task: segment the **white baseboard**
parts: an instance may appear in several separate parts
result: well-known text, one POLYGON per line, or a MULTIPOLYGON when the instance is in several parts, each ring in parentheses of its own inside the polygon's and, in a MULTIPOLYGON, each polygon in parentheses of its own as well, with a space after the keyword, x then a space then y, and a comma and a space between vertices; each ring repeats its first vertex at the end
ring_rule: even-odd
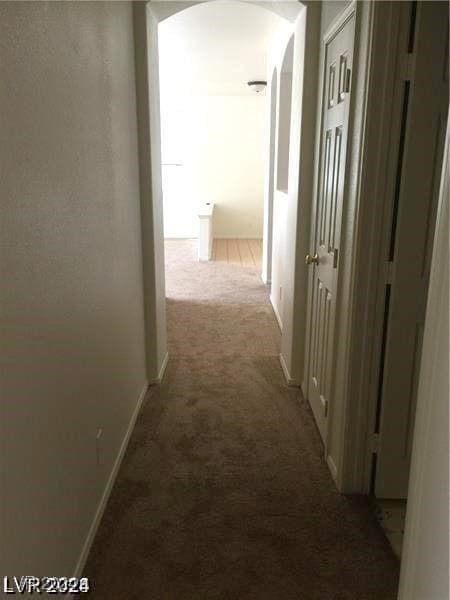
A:
POLYGON ((305 400, 308 400, 308 392, 307 388, 306 381, 303 381, 300 386, 303 396, 305 400))
POLYGON ((270 296, 270 302, 275 316, 281 332, 282 332, 283 328, 283 325, 278 310, 275 305, 272 299, 272 296, 270 296))
MULTIPOLYGON (((84 568, 92 545, 99 526, 119 470, 139 413, 148 389, 148 384, 146 381, 141 392, 129 423, 124 437, 112 469, 87 536, 74 572, 74 577, 81 577, 84 568)), ((71 594, 66 597, 70 598, 71 594)))
POLYGON ((161 367, 158 375, 156 378, 149 381, 149 385, 155 385, 161 383, 162 380, 168 363, 169 357, 168 351, 165 356, 161 367))
POLYGON ((287 367, 286 363, 282 354, 280 354, 279 357, 280 363, 288 386, 295 387, 300 387, 300 382, 296 379, 292 378, 287 367))
POLYGON ((338 474, 336 466, 332 457, 328 453, 326 461, 333 478, 333 479, 337 485, 338 474))

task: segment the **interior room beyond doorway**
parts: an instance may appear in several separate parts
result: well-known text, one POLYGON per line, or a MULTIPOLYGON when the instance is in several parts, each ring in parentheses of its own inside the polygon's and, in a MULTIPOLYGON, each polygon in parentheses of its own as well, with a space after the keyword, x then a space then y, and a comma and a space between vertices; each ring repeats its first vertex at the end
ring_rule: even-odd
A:
POLYGON ((222 1, 194 6, 162 21, 158 28, 161 113, 161 143, 164 228, 164 239, 198 239, 200 259, 255 267, 261 272, 264 204, 266 172, 269 167, 266 155, 266 131, 269 125, 270 92, 265 93, 274 50, 284 43, 292 24, 269 11, 246 3, 222 1), (206 222, 208 231, 207 251, 202 251, 202 227, 206 222), (265 82, 260 87, 248 84, 253 81, 265 82), (204 215, 204 206, 210 207, 210 216, 204 215))

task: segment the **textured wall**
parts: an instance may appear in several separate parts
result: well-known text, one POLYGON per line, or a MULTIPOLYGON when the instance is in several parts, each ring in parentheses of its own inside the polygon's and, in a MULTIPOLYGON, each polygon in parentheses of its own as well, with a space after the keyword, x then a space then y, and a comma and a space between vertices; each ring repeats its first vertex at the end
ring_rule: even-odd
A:
POLYGON ((1 531, 0 570, 1 574, 72 574, 145 379, 142 274, 132 16, 130 4, 110 2, 4 3, 0 4, 0 139, 0 220, 1 416, 0 448, 1 484, 0 527, 1 531), (103 429, 99 458, 97 462, 95 437, 99 428, 103 429))

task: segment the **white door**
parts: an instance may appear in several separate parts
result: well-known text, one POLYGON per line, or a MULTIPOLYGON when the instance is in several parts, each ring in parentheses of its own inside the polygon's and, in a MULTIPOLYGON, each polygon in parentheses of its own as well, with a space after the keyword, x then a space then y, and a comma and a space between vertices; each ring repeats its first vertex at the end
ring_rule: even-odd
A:
POLYGON ((325 50, 323 91, 323 107, 319 183, 318 195, 313 216, 313 226, 315 230, 315 245, 305 260, 313 270, 309 322, 310 343, 307 394, 322 438, 326 443, 328 410, 330 401, 332 361, 335 319, 336 294, 339 272, 339 253, 346 170, 346 157, 354 36, 354 14, 326 41, 325 50))
POLYGON ((393 197, 388 256, 388 275, 385 287, 385 330, 380 362, 378 422, 379 438, 375 478, 375 496, 382 498, 406 498, 407 494, 414 427, 418 376, 420 365, 423 332, 439 181, 449 97, 448 78, 448 2, 420 2, 415 19, 416 31, 407 53, 400 55, 397 73, 397 87, 400 93, 399 102, 402 108, 401 129, 396 141, 396 168, 393 174, 393 197), (408 63, 415 65, 414 69, 408 68, 408 63))

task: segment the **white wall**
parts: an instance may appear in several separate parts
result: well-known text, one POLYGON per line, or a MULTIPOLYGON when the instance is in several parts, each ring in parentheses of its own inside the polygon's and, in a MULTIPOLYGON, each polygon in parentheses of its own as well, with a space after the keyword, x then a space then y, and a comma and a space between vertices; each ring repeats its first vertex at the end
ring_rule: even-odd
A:
POLYGON ((289 153, 288 189, 286 211, 286 226, 284 238, 285 250, 282 291, 283 313, 283 331, 280 356, 288 380, 296 385, 300 385, 305 339, 306 289, 306 273, 304 258, 307 248, 312 198, 313 149, 316 93, 317 61, 317 29, 320 6, 313 4, 302 11, 295 25, 294 33, 291 114, 291 137, 289 153))
POLYGON ((284 306, 283 289, 285 278, 286 263, 289 257, 289 249, 286 243, 287 211, 288 199, 288 195, 286 191, 275 190, 273 200, 273 233, 272 256, 272 272, 270 294, 270 299, 281 330, 283 329, 284 315, 284 306))
POLYGON ((264 283, 270 284, 272 276, 273 225, 273 197, 275 182, 275 163, 276 121, 278 78, 278 72, 275 66, 271 65, 268 74, 267 104, 266 117, 265 164, 264 200, 263 219, 262 267, 262 278, 264 283))
POLYGON ((1 387, 0 450, 1 471, 0 536, 0 574, 72 575, 129 422, 145 383, 144 329, 132 9, 130 3, 64 3, 0 3, 0 107, 0 168, 0 242, 1 387), (102 427, 100 463, 96 462, 96 433, 102 427))
POLYGON ((288 38, 293 34, 293 64, 290 130, 289 163, 287 193, 276 192, 274 200, 274 229, 271 300, 276 313, 282 322, 282 333, 280 357, 288 382, 293 385, 300 385, 303 372, 306 319, 307 291, 306 270, 304 266, 304 257, 308 250, 310 222, 310 211, 313 199, 314 148, 316 115, 320 12, 320 3, 313 2, 303 7, 293 27, 282 31, 273 55, 273 62, 280 70, 288 38))
POLYGON ((429 288, 418 394, 414 441, 408 497, 408 505, 400 583, 399 600, 447 600, 449 596, 449 249, 450 135, 447 127, 446 147, 429 288))
POLYGON ((208 201, 215 204, 214 221, 214 237, 262 237, 264 168, 263 153, 266 100, 265 95, 252 96, 191 96, 162 103, 162 114, 163 164, 178 162, 182 167, 164 167, 167 174, 164 201, 165 237, 197 237, 198 227, 196 216, 199 203, 208 201))
POLYGON ((279 100, 278 123, 277 166, 277 171, 276 190, 287 191, 288 187, 289 156, 290 142, 291 105, 292 91, 292 72, 281 72, 280 77, 280 89, 279 100))
POLYGON ((276 190, 288 191, 289 165, 291 127, 292 93, 292 82, 294 37, 291 37, 285 50, 280 70, 278 103, 277 146, 276 190))
POLYGON ((281 51, 274 56, 275 67, 279 73, 277 90, 276 109, 275 154, 274 154, 275 166, 274 170, 275 176, 273 195, 273 207, 271 283, 270 299, 276 316, 281 329, 283 329, 284 315, 284 308, 283 289, 285 278, 286 264, 289 260, 289 251, 293 249, 287 246, 286 241, 288 189, 290 142, 291 129, 293 51, 294 38, 292 35, 283 49, 282 41, 285 36, 285 31, 282 31, 279 39, 275 41, 275 46, 279 47, 281 51))
MULTIPOLYGON (((195 7, 179 4, 177 13, 159 23, 158 34, 161 95, 161 115, 165 237, 198 237, 198 207, 201 202, 215 203, 214 230, 216 237, 262 237, 264 181, 264 150, 266 118, 266 95, 253 92, 246 83, 253 79, 265 79, 268 47, 274 33, 285 20, 248 2, 222 0, 213 2, 199 2, 195 7)), ((152 11, 160 12, 160 6, 152 5, 152 11)))
MULTIPOLYGON (((292 77, 293 58, 292 49, 294 40, 293 33, 293 26, 289 24, 283 24, 274 37, 269 57, 269 73, 275 70, 279 76, 275 78, 276 90, 270 94, 271 106, 267 108, 274 116, 275 125, 273 145, 273 149, 268 149, 266 161, 266 170, 273 169, 273 182, 266 175, 266 213, 272 212, 271 231, 272 235, 270 253, 266 256, 270 257, 270 266, 265 266, 266 258, 265 254, 263 260, 263 280, 267 281, 265 274, 265 268, 270 275, 270 299, 281 330, 283 326, 283 305, 284 265, 287 259, 286 254, 287 250, 285 238, 287 211, 287 199, 291 115, 292 77), (289 72, 283 71, 288 63, 289 72)), ((270 136, 266 137, 266 144, 270 145, 270 136)))
POLYGON ((141 201, 141 221, 145 330, 147 374, 150 382, 159 382, 168 359, 167 346, 165 295, 164 254, 162 190, 161 149, 158 56, 158 21, 146 2, 135 2, 133 6, 135 49, 139 158, 140 191, 141 201))

